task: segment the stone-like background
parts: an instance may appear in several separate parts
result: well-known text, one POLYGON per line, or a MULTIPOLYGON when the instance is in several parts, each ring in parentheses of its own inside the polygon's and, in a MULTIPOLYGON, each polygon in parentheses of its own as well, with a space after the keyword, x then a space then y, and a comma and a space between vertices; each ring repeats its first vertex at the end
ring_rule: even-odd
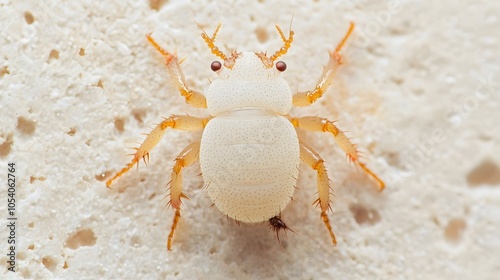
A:
POLYGON ((495 279, 500 273, 500 114, 499 1, 208 1, 34 1, 0 0, 0 218, 7 222, 7 162, 17 163, 17 273, 6 272, 7 227, 0 229, 1 279, 458 279, 495 279), (147 168, 143 165, 124 176, 110 190, 105 187, 106 178, 130 160, 128 155, 153 125, 172 113, 206 116, 206 112, 190 108, 170 84, 161 56, 144 40, 149 31, 163 46, 188 59, 182 65, 192 87, 203 90, 216 75, 209 68, 214 58, 200 38, 195 19, 210 33, 220 21, 224 22, 217 42, 225 50, 275 50, 281 43, 273 25, 278 23, 287 31, 292 15, 296 41, 285 58, 289 69, 283 74, 294 91, 312 89, 327 58, 327 51, 335 46, 352 20, 358 26, 345 52, 346 62, 328 93, 315 106, 292 110, 292 115, 317 115, 339 120, 338 124, 354 138, 372 168, 387 181, 387 189, 379 194, 373 182, 349 164, 331 136, 304 132, 305 139, 323 155, 336 192, 331 219, 339 244, 333 247, 316 208, 311 206, 315 195, 315 174, 302 164, 295 201, 282 213, 289 226, 298 233, 283 237, 283 250, 265 224, 238 226, 210 206, 197 165, 186 170, 184 181, 190 200, 185 202, 172 253, 166 251, 165 242, 174 214, 163 199, 175 155, 199 135, 170 130, 156 149, 147 168))

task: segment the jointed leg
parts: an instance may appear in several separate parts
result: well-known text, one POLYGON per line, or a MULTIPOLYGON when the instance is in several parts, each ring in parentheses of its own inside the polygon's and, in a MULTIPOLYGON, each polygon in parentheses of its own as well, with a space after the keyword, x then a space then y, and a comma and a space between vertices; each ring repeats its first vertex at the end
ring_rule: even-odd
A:
POLYGON ((330 58, 328 64, 324 67, 322 75, 319 81, 314 90, 305 92, 300 92, 296 93, 293 97, 293 105, 299 107, 303 107, 308 106, 312 104, 318 99, 319 99, 332 83, 336 72, 339 66, 343 63, 340 51, 347 40, 351 34, 354 28, 354 24, 352 22, 346 34, 334 51, 330 52, 330 58))
POLYGON ((330 190, 329 179, 324 165, 324 161, 319 154, 315 152, 312 148, 300 141, 300 156, 303 161, 313 169, 317 171, 317 180, 318 198, 315 202, 320 206, 321 211, 321 217, 326 226, 331 238, 334 245, 336 245, 336 239, 328 219, 326 212, 330 207, 330 198, 329 200, 330 190))
POLYGON ((177 87, 181 94, 185 99, 187 103, 197 108, 207 108, 206 99, 204 95, 196 91, 189 89, 186 83, 184 75, 182 70, 180 66, 181 61, 178 60, 176 53, 172 54, 160 47, 148 33, 147 37, 148 41, 165 57, 167 68, 173 84, 177 87))
POLYGON ((149 161, 149 153, 158 143, 166 131, 167 128, 172 128, 176 129, 194 131, 203 129, 208 121, 208 119, 199 118, 190 116, 182 116, 172 115, 159 124, 152 130, 144 141, 139 148, 137 148, 133 158, 131 162, 126 165, 125 167, 106 182, 107 187, 110 187, 114 180, 121 176, 128 171, 137 163, 142 159, 146 162, 147 158, 149 161))
POLYGON ((169 203, 175 210, 175 214, 172 225, 171 230, 168 237, 167 245, 167 249, 171 250, 172 241, 175 230, 177 224, 180 219, 180 214, 181 198, 187 198, 187 196, 182 193, 182 169, 187 166, 191 165, 199 159, 200 142, 195 142, 186 147, 177 157, 175 160, 175 164, 172 171, 170 186, 170 199, 169 203))
POLYGON ((362 169, 378 183, 380 192, 385 188, 385 183, 363 163, 360 160, 358 152, 355 145, 350 142, 350 141, 341 130, 337 128, 333 122, 324 118, 309 116, 311 117, 289 118, 295 127, 299 127, 307 130, 314 131, 329 132, 333 135, 336 142, 344 151, 350 159, 362 169))

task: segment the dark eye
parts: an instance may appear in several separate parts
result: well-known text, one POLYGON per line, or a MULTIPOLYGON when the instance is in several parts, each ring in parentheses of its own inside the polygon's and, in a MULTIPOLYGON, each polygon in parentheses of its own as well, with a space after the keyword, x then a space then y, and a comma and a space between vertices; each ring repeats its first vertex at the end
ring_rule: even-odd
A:
POLYGON ((285 71, 287 67, 286 63, 282 61, 278 61, 275 66, 278 71, 283 72, 285 71))
POLYGON ((221 69, 222 65, 219 61, 214 61, 211 63, 211 67, 212 71, 216 72, 217 71, 221 69))

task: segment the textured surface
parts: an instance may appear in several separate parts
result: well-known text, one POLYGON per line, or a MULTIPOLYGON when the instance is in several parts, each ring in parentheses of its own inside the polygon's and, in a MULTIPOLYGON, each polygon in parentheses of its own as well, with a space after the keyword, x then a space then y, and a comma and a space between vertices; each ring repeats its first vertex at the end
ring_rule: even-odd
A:
POLYGON ((54 1, 26 1, 0 0, 0 145, 1 217, 6 217, 6 162, 17 163, 18 273, 5 272, 6 226, 1 226, 1 279, 95 279, 99 278, 184 279, 202 278, 327 279, 492 279, 500 273, 500 129, 500 68, 498 31, 500 7, 499 1, 224 1, 54 1), (285 31, 294 13, 295 42, 284 59, 289 67, 283 75, 295 90, 311 90, 327 58, 326 50, 333 48, 353 20, 357 25, 354 37, 346 51, 346 62, 328 93, 312 107, 292 110, 292 115, 318 115, 339 120, 339 126, 354 136, 371 167, 387 181, 387 190, 378 194, 372 181, 348 164, 331 136, 300 132, 324 158, 336 192, 331 218, 339 244, 333 248, 317 210, 310 206, 315 197, 315 174, 302 165, 294 203, 284 211, 283 218, 296 233, 283 238, 283 250, 265 224, 255 226, 237 225, 214 209, 202 188, 199 165, 185 170, 184 182, 191 201, 186 201, 172 252, 166 252, 165 242, 174 212, 162 201, 175 155, 200 135, 171 130, 153 152, 148 169, 142 165, 116 182, 112 190, 106 189, 104 180, 131 159, 126 155, 160 118, 175 113, 205 116, 205 111, 190 108, 168 82, 161 56, 145 41, 148 31, 165 47, 188 59, 182 65, 192 87, 204 90, 215 75, 209 68, 214 58, 201 39, 194 18, 210 33, 221 19, 223 24, 218 41, 222 49, 275 51, 281 42, 272 24, 280 24, 285 31))

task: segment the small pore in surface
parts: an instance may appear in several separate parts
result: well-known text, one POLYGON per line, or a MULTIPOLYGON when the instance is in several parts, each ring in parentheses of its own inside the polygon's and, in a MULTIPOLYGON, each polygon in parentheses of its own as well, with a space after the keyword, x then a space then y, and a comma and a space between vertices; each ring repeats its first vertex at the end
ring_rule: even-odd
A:
POLYGON ((18 270, 20 273, 22 278, 27 279, 33 279, 32 275, 30 270, 26 268, 21 268, 18 270))
POLYGON ((73 250, 77 249, 82 246, 92 246, 96 244, 96 239, 97 239, 94 233, 91 229, 81 229, 76 232, 70 235, 70 236, 66 241, 64 246, 73 250))
POLYGON ((456 244, 460 242, 462 240, 464 232, 466 228, 466 221, 462 219, 457 218, 455 219, 451 219, 446 226, 444 232, 444 236, 446 240, 447 241, 451 243, 456 244))
POLYGON ((381 220, 380 214, 374 209, 369 209, 364 206, 364 205, 359 204, 355 203, 357 204, 351 204, 349 208, 356 222, 357 223, 361 225, 373 225, 377 223, 381 220))
POLYGON ((500 169, 495 163, 490 160, 484 160, 469 172, 466 177, 468 185, 471 187, 488 186, 495 186, 500 187, 500 169))
POLYGON ((37 180, 41 181, 45 181, 46 179, 46 177, 42 176, 36 177, 38 176, 31 175, 30 178, 30 183, 32 183, 36 181, 37 180))
POLYGON ((268 41, 269 37, 269 35, 266 29, 267 28, 262 27, 258 27, 255 29, 255 33, 257 38, 260 43, 264 43, 268 41))
POLYGON ((154 199, 156 197, 156 193, 152 193, 148 198, 149 201, 150 199, 150 201, 154 199))
POLYGON ((31 25, 35 20, 34 16, 28 11, 27 10, 24 14, 24 18, 27 24, 31 25))
POLYGON ((135 235, 131 237, 130 241, 130 245, 136 247, 140 246, 142 242, 140 236, 136 235, 135 235))
POLYGON ((390 152, 385 153, 385 155, 384 155, 387 160, 389 164, 390 165, 396 167, 400 167, 401 160, 400 157, 399 153, 394 152, 390 151, 390 152))
POLYGON ((132 110, 132 112, 133 117, 137 120, 137 122, 142 124, 143 123, 143 119, 145 116, 147 112, 145 109, 136 109, 132 110))
POLYGON ((66 133, 70 136, 74 136, 75 135, 77 131, 76 127, 71 127, 69 131, 66 133))
POLYGON ((122 118, 115 118, 114 123, 115 128, 120 132, 123 132, 124 130, 125 120, 122 118))
POLYGON ((53 49, 53 50, 50 51, 48 59, 49 61, 54 60, 60 59, 59 58, 59 53, 58 51, 53 49))
POLYGON ((19 132, 26 135, 31 135, 35 132, 36 128, 36 122, 25 118, 23 117, 18 117, 17 122, 17 127, 16 127, 19 132))
POLYGON ((2 77, 8 74, 10 74, 10 72, 7 65, 0 67, 0 77, 2 77))
POLYGON ((47 256, 42 258, 42 263, 48 270, 53 272, 55 269, 57 265, 57 261, 52 258, 53 257, 47 256))
POLYGON ((10 154, 12 147, 13 141, 13 137, 12 133, 8 135, 7 136, 4 142, 0 144, 0 157, 5 157, 10 154))
POLYGON ((209 250, 209 254, 212 255, 218 252, 219 250, 218 246, 214 245, 212 245, 209 250))
POLYGON ((163 5, 168 1, 166 0, 150 0, 149 3, 151 9, 159 11, 163 5))
POLYGON ((112 173, 112 171, 106 171, 100 174, 95 175, 96 180, 101 181, 105 181, 112 173))

